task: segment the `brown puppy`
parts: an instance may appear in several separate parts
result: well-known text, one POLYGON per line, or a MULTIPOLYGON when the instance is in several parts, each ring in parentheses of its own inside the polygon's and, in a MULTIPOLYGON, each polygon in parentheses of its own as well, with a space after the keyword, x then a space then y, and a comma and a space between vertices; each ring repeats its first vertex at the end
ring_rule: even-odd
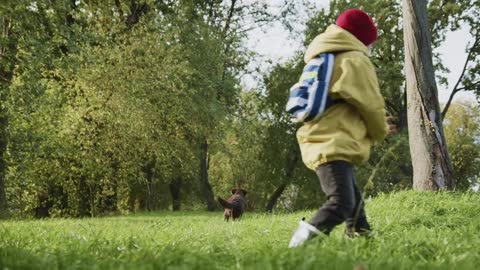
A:
POLYGON ((240 189, 232 189, 232 194, 233 194, 229 199, 225 200, 219 197, 217 198, 219 203, 224 207, 224 220, 228 222, 231 216, 234 221, 240 218, 245 210, 246 206, 246 202, 245 197, 247 193, 248 192, 244 190, 239 188, 240 189))

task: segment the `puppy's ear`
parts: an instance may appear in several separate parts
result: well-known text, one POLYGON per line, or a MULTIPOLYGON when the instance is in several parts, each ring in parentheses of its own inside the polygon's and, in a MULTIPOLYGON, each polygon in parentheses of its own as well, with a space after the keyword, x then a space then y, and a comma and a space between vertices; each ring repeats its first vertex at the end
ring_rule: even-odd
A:
POLYGON ((231 192, 233 194, 235 194, 237 190, 238 189, 232 189, 231 192))
POLYGON ((247 194, 247 191, 243 189, 240 189, 244 196, 248 195, 247 194))

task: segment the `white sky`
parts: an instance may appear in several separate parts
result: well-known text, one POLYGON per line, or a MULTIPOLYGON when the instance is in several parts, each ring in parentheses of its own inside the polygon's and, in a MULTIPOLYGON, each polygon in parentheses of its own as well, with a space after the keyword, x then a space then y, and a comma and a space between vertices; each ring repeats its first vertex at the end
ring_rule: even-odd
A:
MULTIPOLYGON (((442 59, 447 68, 449 68, 450 72, 448 76, 449 84, 449 89, 445 89, 445 87, 439 85, 439 98, 440 102, 445 102, 447 101, 452 89, 460 76, 467 57, 466 48, 469 42, 472 42, 470 33, 468 33, 468 29, 463 28, 457 31, 448 33, 446 41, 440 46, 438 50, 441 54, 442 59)), ((454 96, 454 100, 475 100, 474 94, 470 92, 461 91, 454 96)))
MULTIPOLYGON (((274 64, 288 60, 297 51, 302 47, 302 37, 294 37, 278 23, 268 28, 265 32, 260 30, 256 30, 251 33, 248 42, 250 48, 251 48, 261 56, 258 62, 266 63, 270 61, 274 64)), ((468 33, 468 29, 461 29, 454 32, 448 33, 446 40, 438 50, 441 53, 443 62, 451 72, 447 77, 449 82, 449 87, 447 90, 443 85, 438 85, 439 91, 439 99, 441 103, 445 103, 448 99, 451 91, 461 72, 467 56, 465 49, 469 41, 467 37, 472 36, 468 33)), ((475 96, 471 93, 462 91, 455 95, 454 101, 463 100, 475 100, 475 96)), ((244 82, 247 87, 252 87, 256 85, 255 78, 249 76, 244 78, 244 82)), ((269 64, 263 64, 262 70, 268 69, 269 64)), ((323 0, 320 5, 326 5, 329 0, 323 0)), ((299 26, 299 31, 303 31, 304 23, 299 26)), ((265 0, 268 2, 275 2, 275 0, 265 0)))

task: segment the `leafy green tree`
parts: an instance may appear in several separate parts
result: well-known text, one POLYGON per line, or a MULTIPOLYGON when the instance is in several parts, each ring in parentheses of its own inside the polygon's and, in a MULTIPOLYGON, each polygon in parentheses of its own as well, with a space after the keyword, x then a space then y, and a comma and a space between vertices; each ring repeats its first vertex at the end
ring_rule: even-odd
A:
POLYGON ((479 123, 480 117, 480 110, 478 106, 470 102, 452 103, 449 113, 444 120, 445 128, 445 135, 449 149, 455 174, 456 190, 467 190, 473 187, 478 186, 480 178, 480 127, 479 123))
POLYGON ((6 193, 5 182, 7 167, 5 159, 5 153, 7 146, 7 138, 8 116, 7 107, 4 105, 8 96, 8 89, 11 83, 13 75, 13 70, 16 62, 15 60, 15 56, 17 48, 17 37, 14 32, 12 20, 15 20, 17 14, 12 8, 14 5, 12 1, 5 1, 0 4, 0 26, 1 30, 0 41, 0 217, 6 216, 8 211, 6 193))
MULTIPOLYGON (((302 165, 295 137, 296 126, 291 124, 284 110, 289 88, 297 80, 303 65, 300 52, 288 62, 274 66, 268 73, 258 89, 242 91, 240 84, 242 76, 250 71, 255 57, 245 43, 248 32, 281 20, 287 27, 295 23, 293 15, 303 3, 291 0, 279 1, 276 7, 261 1, 182 0, 178 1, 130 0, 100 1, 5 1, 0 3, 0 76, 0 95, 2 104, 0 116, 0 168, 4 164, 5 177, 0 179, 0 208, 20 216, 93 216, 142 210, 198 208, 216 209, 214 194, 226 195, 233 186, 240 186, 249 190, 249 204, 253 209, 297 208, 316 207, 321 195, 316 176, 302 165)), ((405 116, 402 31, 399 1, 343 1, 332 1, 329 9, 322 10, 307 23, 306 44, 333 21, 338 13, 349 7, 361 7, 374 14, 380 27, 381 37, 372 52, 390 113, 399 116, 399 125, 405 129, 405 116)), ((376 146, 369 163, 359 169, 359 178, 371 194, 408 186, 411 174, 406 133, 376 146)), ((442 4, 446 13, 430 12, 435 18, 434 47, 440 44, 446 30, 454 29, 461 20, 467 20, 475 9, 457 2, 431 1, 431 7, 442 4)), ((472 59, 467 74, 474 72, 472 59)), ((445 70, 437 60, 439 72, 445 70)))
MULTIPOLYGON (((147 1, 116 1, 112 3, 82 2, 55 3, 45 2, 32 4, 20 13, 33 20, 20 20, 16 26, 22 35, 19 41, 18 64, 10 91, 8 106, 11 110, 12 120, 10 152, 9 193, 16 209, 25 209, 40 216, 52 214, 86 216, 118 211, 141 209, 153 210, 163 207, 165 195, 170 193, 174 210, 179 210, 181 189, 190 195, 199 194, 198 189, 189 188, 202 179, 200 188, 209 187, 208 178, 199 177, 198 160, 205 174, 208 170, 208 152, 200 147, 222 137, 221 124, 231 113, 238 91, 238 73, 246 64, 246 54, 241 51, 241 36, 228 28, 236 25, 232 20, 227 28, 221 15, 230 13, 216 1, 208 2, 216 17, 208 17, 201 1, 182 1, 180 5, 170 2, 159 3, 147 1), (30 32, 34 24, 44 26, 34 34, 30 32)), ((214 208, 213 194, 210 194, 209 208, 214 208)))

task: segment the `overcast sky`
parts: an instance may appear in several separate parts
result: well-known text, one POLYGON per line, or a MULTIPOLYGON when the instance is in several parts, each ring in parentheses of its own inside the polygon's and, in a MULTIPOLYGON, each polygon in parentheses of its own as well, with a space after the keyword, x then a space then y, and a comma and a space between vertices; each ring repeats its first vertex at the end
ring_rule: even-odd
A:
MULTIPOLYGON (((294 52, 302 48, 302 40, 294 40, 289 32, 282 28, 280 24, 275 24, 264 32, 260 30, 255 31, 250 34, 249 41, 249 47, 262 56, 259 61, 266 62, 268 60, 274 63, 282 62, 293 56, 294 52)), ((450 84, 448 89, 439 85, 439 97, 441 104, 447 101, 452 88, 456 82, 465 62, 467 56, 465 49, 469 40, 466 38, 471 36, 466 28, 461 30, 449 33, 446 40, 438 50, 442 56, 442 60, 451 72, 448 77, 450 84)), ((475 100, 474 95, 467 92, 460 92, 455 95, 454 100, 475 100)), ((255 85, 255 78, 248 77, 244 80, 247 87, 255 85)), ((320 5, 328 3, 328 0, 323 0, 320 5)), ((269 2, 274 2, 277 0, 266 0, 269 2)), ((264 65, 265 69, 268 65, 264 65)))

